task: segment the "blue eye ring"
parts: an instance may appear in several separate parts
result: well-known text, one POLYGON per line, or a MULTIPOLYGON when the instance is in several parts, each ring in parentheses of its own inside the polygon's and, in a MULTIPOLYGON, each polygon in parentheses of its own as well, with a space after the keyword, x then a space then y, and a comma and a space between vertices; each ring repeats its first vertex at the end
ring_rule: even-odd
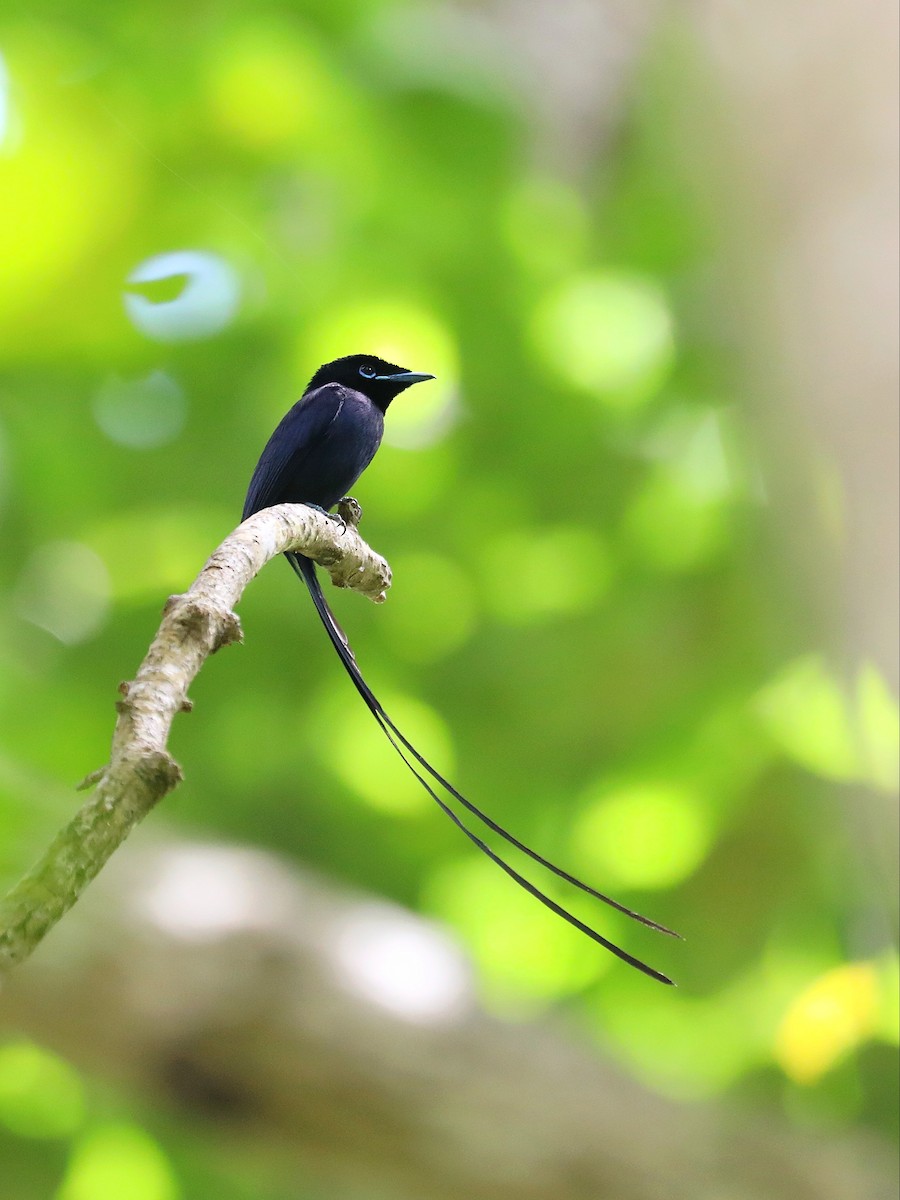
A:
POLYGON ((375 377, 377 373, 375 367, 370 364, 364 364, 359 367, 359 374, 364 377, 370 379, 375 377))

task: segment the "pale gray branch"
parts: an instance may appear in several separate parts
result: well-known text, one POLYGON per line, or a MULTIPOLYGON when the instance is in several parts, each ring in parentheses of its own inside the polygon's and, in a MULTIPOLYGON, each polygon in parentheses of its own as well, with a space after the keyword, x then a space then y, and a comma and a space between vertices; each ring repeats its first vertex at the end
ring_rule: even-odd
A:
POLYGON ((351 588, 381 603, 392 580, 388 564, 365 544, 355 529, 304 505, 281 505, 255 514, 220 544, 186 593, 168 598, 161 625, 134 680, 122 683, 109 764, 86 778, 83 787, 97 783, 97 789, 26 876, 13 887, 0 904, 0 972, 27 958, 49 929, 64 915, 135 825, 181 780, 181 770, 166 748, 174 715, 190 708, 188 689, 209 654, 242 637, 240 623, 233 610, 246 587, 268 561, 287 550, 300 551, 326 568, 336 586, 351 588))

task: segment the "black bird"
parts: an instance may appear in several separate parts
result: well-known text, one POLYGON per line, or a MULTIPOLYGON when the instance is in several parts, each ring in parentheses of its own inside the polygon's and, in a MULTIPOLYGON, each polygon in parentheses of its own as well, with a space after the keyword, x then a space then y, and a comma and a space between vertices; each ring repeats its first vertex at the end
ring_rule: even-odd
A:
MULTIPOLYGON (((411 385, 434 378, 429 374, 411 372, 371 355, 354 354, 324 365, 314 374, 302 398, 288 412, 269 439, 252 476, 244 505, 242 521, 261 509, 282 503, 300 503, 328 511, 344 497, 374 457, 382 439, 385 413, 392 400, 411 385)), ((313 561, 296 552, 286 555, 297 574, 305 581, 322 622, 352 682, 403 761, 444 812, 473 843, 515 881, 548 908, 627 963, 664 984, 674 981, 608 940, 549 897, 497 855, 436 792, 439 787, 495 833, 543 867, 575 887, 649 927, 672 936, 679 935, 629 909, 574 877, 525 845, 469 801, 428 763, 395 725, 364 680, 347 639, 326 602, 313 561)))

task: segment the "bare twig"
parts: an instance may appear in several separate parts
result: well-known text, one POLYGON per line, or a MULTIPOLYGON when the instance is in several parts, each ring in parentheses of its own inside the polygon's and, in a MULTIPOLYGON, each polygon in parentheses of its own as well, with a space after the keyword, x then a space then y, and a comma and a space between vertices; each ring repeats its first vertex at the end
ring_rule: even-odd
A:
POLYGON ((55 839, 32 869, 8 892, 0 905, 0 972, 25 959, 70 907, 131 830, 182 778, 179 766, 168 752, 167 740, 174 715, 191 709, 186 692, 208 655, 242 637, 240 623, 233 610, 247 585, 270 559, 287 550, 299 550, 326 568, 336 586, 349 587, 377 602, 383 601, 391 580, 389 565, 365 544, 353 526, 334 521, 322 513, 302 505, 281 505, 255 514, 219 545, 185 595, 170 596, 158 631, 134 680, 122 683, 109 765, 89 775, 80 786, 97 785, 97 790, 55 839))

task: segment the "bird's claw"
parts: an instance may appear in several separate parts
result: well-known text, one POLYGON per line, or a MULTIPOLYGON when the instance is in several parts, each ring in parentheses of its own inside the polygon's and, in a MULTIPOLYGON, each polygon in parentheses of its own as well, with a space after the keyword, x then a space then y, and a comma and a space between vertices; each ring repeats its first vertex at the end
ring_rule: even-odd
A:
POLYGON ((362 508, 358 501, 352 496, 346 496, 341 498, 337 505, 338 515, 343 523, 345 530, 348 525, 356 530, 360 522, 362 514, 362 508))
POLYGON ((341 526, 342 535, 346 530, 346 522, 342 514, 335 514, 330 512, 321 506, 316 504, 307 502, 306 506, 320 513, 328 520, 334 522, 339 522, 341 526))
POLYGON ((362 513, 362 507, 355 498, 347 496, 341 498, 337 505, 338 512, 334 513, 329 512, 319 505, 308 503, 307 506, 321 513, 329 520, 341 524, 341 534, 345 533, 348 527, 357 529, 362 513))

